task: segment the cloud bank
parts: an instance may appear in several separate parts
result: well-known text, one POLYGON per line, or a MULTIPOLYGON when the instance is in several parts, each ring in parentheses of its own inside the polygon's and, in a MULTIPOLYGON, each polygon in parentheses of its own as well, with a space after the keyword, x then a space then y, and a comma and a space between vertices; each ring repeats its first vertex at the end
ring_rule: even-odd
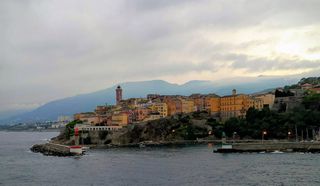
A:
POLYGON ((287 75, 320 70, 320 22, 320 1, 316 0, 265 0, 260 1, 248 0, 233 1, 229 0, 202 1, 194 0, 185 1, 165 0, 161 1, 139 0, 97 1, 73 0, 68 1, 4 0, 0 2, 0 106, 0 111, 25 108, 29 106, 40 105, 50 100, 105 88, 119 82, 141 80, 161 79, 177 83, 181 83, 196 79, 215 80, 229 77, 267 75, 287 75))

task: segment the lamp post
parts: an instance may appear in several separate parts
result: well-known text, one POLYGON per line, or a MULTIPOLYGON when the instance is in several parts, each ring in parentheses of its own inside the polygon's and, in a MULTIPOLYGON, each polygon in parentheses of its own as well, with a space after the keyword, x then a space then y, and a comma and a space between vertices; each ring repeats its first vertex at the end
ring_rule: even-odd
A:
POLYGON ((290 130, 289 132, 288 130, 288 141, 289 141, 291 134, 290 130))
POLYGON ((235 138, 237 134, 237 132, 233 132, 233 143, 235 143, 235 138))
POLYGON ((264 136, 267 135, 267 131, 263 131, 262 134, 262 144, 264 140, 264 136))

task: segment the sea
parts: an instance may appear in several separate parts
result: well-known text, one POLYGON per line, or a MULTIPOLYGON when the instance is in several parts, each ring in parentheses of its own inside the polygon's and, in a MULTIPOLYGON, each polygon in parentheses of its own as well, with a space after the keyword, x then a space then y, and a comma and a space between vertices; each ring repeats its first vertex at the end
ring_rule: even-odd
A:
POLYGON ((50 185, 65 186, 82 185, 113 185, 117 186, 172 185, 176 186, 183 185, 199 186, 206 185, 210 186, 229 185, 295 185, 320 186, 320 154, 304 153, 249 153, 219 154, 213 153, 213 145, 193 145, 180 147, 136 148, 101 149, 90 149, 84 156, 78 157, 59 157, 45 156, 39 153, 33 153, 29 149, 33 144, 45 142, 59 133, 56 132, 0 132, 0 185, 28 185, 32 186, 39 185, 43 186, 50 185))

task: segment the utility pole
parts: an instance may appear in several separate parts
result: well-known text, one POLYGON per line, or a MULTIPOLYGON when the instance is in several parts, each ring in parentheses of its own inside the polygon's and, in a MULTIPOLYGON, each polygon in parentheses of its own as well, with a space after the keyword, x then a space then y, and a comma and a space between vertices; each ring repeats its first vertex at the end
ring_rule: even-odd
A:
POLYGON ((312 130, 312 139, 315 140, 315 137, 316 133, 314 127, 312 130))

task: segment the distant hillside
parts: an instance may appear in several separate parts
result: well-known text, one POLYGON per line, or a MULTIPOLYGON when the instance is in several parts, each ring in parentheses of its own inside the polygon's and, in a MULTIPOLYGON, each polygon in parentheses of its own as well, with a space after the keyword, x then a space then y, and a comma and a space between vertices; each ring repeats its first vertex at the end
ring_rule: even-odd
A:
POLYGON ((299 82, 300 85, 307 83, 314 85, 319 85, 320 83, 320 77, 309 77, 307 78, 302 78, 299 82))
MULTIPOLYGON (((237 89, 237 92, 246 94, 258 92, 270 88, 274 88, 298 82, 298 78, 265 77, 252 78, 237 78, 211 82, 213 81, 191 81, 181 85, 169 83, 165 81, 158 80, 135 82, 120 83, 123 89, 124 98, 139 97, 144 97, 148 94, 155 93, 165 95, 171 95, 175 94, 184 95, 189 95, 195 93, 200 93, 204 94, 209 93, 215 93, 219 95, 225 95, 230 94, 233 88, 237 89)), ((79 95, 50 102, 30 112, 15 116, 5 120, 2 120, 2 123, 9 123, 28 122, 35 121, 56 120, 59 115, 73 115, 74 113, 91 111, 98 105, 111 104, 115 104, 115 91, 116 85, 106 89, 91 93, 79 95)))

